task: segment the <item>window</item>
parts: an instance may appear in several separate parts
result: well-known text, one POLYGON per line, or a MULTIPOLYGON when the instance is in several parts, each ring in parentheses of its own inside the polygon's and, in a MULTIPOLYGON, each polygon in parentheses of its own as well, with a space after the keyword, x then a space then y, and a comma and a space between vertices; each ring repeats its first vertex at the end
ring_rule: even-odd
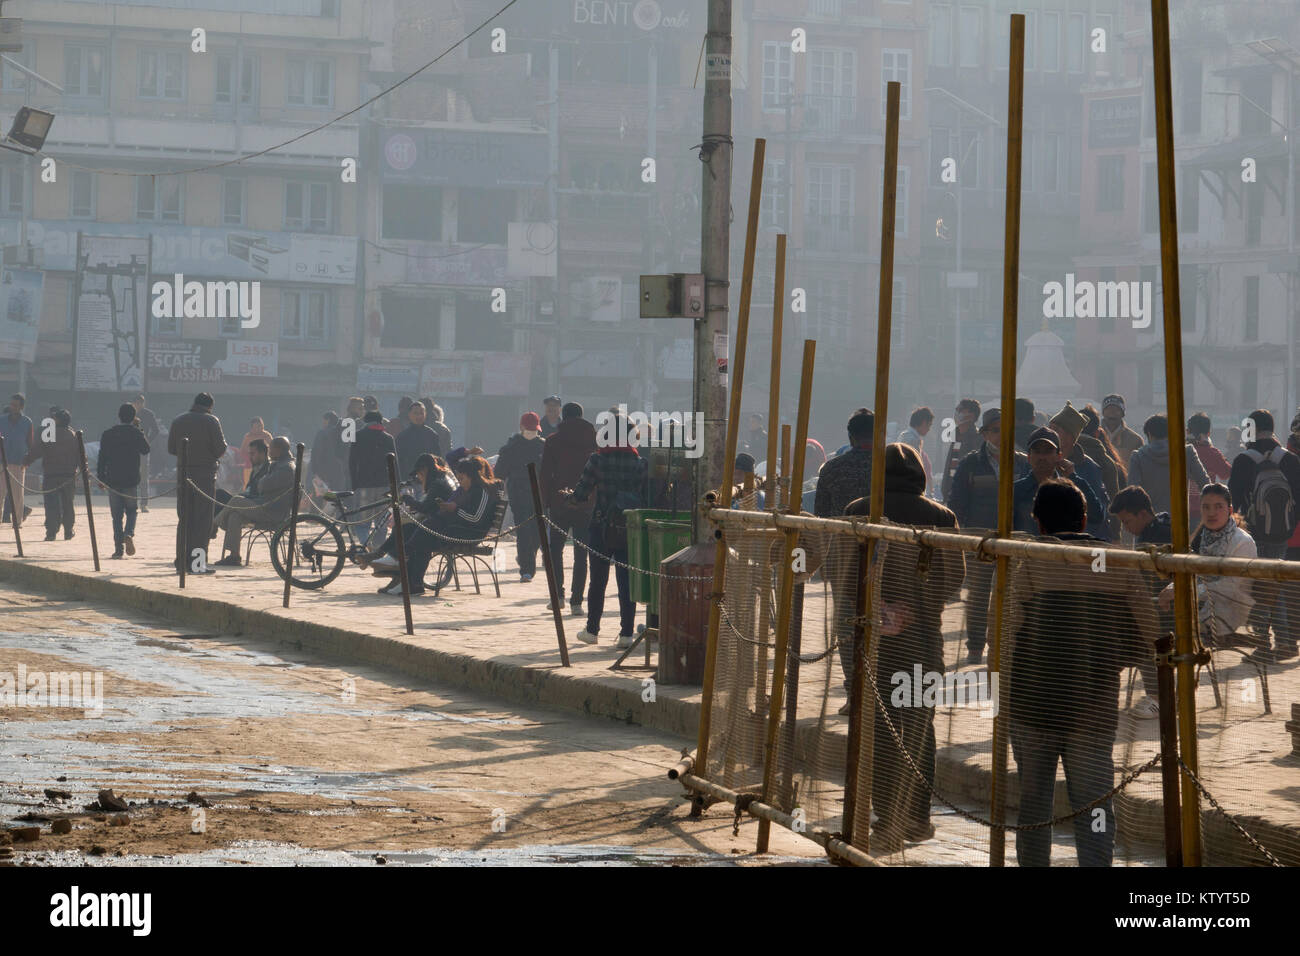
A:
POLYGON ((792 92, 792 55, 789 43, 768 41, 763 43, 762 108, 766 113, 785 109, 785 100, 792 92))
POLYGON ((905 277, 894 277, 892 288, 891 321, 890 334, 891 354, 896 350, 902 350, 905 345, 905 339, 904 330, 908 321, 907 310, 907 286, 905 277))
POLYGON ((850 346, 851 308, 851 282, 842 279, 818 278, 813 293, 814 307, 804 314, 803 327, 804 335, 828 346, 846 348, 850 346))
POLYGON ((931 30, 930 64, 937 67, 948 67, 952 65, 953 17, 953 7, 946 5, 932 5, 931 10, 932 23, 931 30))
POLYGON ((88 98, 102 98, 104 94, 104 79, 106 71, 106 52, 103 46, 85 44, 64 44, 65 71, 64 76, 64 88, 66 96, 88 98))
POLYGON ((900 120, 911 119, 911 54, 910 50, 886 49, 882 51, 881 116, 885 116, 887 104, 887 82, 896 81, 901 84, 900 95, 900 120))
POLYGON ((329 316, 330 294, 322 291, 298 291, 285 289, 281 294, 281 339, 308 346, 326 346, 330 330, 329 316))
POLYGON ((1106 42, 1106 53, 1095 54, 1096 74, 1100 76, 1108 76, 1112 73, 1111 62, 1113 47, 1117 39, 1112 30, 1113 18, 1111 14, 1098 13, 1095 17, 1095 25, 1104 31, 1106 42))
POLYGON ((327 59, 290 58, 286 64, 286 102, 290 105, 318 107, 329 107, 333 105, 333 62, 327 59))
POLYGON ((1250 342, 1257 341, 1259 337, 1259 300, 1260 280, 1259 276, 1246 276, 1244 280, 1245 322, 1244 341, 1250 342))
POLYGON ((1066 58, 1068 72, 1076 74, 1083 72, 1085 35, 1085 16, 1081 13, 1069 13, 1067 23, 1066 48, 1066 58))
POLYGON ((138 54, 138 96, 144 99, 158 99, 179 100, 183 98, 183 79, 182 56, 179 51, 140 50, 138 54))
POLYGON ((223 183, 222 206, 223 225, 243 225, 245 214, 245 180, 238 178, 224 178, 223 183))
POLYGON ((1199 212, 1200 180, 1198 171, 1190 168, 1184 168, 1179 194, 1180 199, 1179 222, 1179 231, 1193 233, 1197 232, 1199 228, 1199 212))
POLYGON ((69 190, 69 219, 95 219, 96 214, 95 175, 89 171, 71 170, 69 190))
POLYGON ((1202 102, 1203 84, 1202 61, 1198 58, 1190 58, 1184 61, 1182 74, 1180 109, 1181 116, 1180 131, 1185 134, 1200 134, 1202 126, 1202 102))
POLYGON ((1060 68, 1060 13, 1055 11, 1044 11, 1043 16, 1042 51, 1042 69, 1046 72, 1058 72, 1060 68))
POLYGON ((1096 212, 1119 212, 1123 210, 1124 196, 1124 155, 1099 156, 1098 164, 1097 201, 1096 212))
POLYGON ((516 217, 516 197, 514 191, 503 189, 477 189, 463 188, 459 190, 457 228, 457 240, 463 242, 505 245, 508 240, 508 223, 516 217))
POLYGON ((387 239, 410 240, 437 242, 442 239, 442 192, 441 188, 412 184, 385 184, 382 189, 381 237, 387 239))
POLYGON ((852 167, 844 166, 808 165, 807 212, 809 216, 823 218, 852 216, 853 210, 852 167))
POLYGON ((329 232, 331 220, 331 196, 329 184, 320 182, 287 182, 285 188, 285 204, 284 225, 285 231, 310 232, 329 232))
POLYGON ((1038 154, 1038 142, 1039 134, 1033 131, 1027 131, 1023 133, 1022 156, 1022 188, 1024 192, 1035 192, 1035 171, 1038 154))
POLYGON ((383 318, 380 346, 387 348, 407 348, 437 350, 441 347, 440 340, 443 300, 438 297, 410 296, 385 290, 381 294, 381 306, 383 318))
POLYGON ((1149 234, 1157 233, 1159 229, 1159 204, 1158 181, 1155 163, 1143 163, 1143 232, 1149 234))
POLYGON ((509 313, 494 313, 491 309, 491 300, 485 289, 483 293, 465 293, 456 295, 455 318, 455 349, 499 351, 510 350, 513 336, 508 317, 509 313))
MULTIPOLYGON (((856 111, 856 63, 855 54, 853 50, 822 49, 810 51, 808 55, 808 104, 815 112, 818 127, 825 131, 839 130, 841 122, 852 119, 856 111)), ((805 111, 805 122, 812 119, 805 111)))
POLYGON ((236 94, 240 105, 251 106, 257 104, 258 59, 253 55, 217 54, 216 59, 216 68, 214 102, 221 105, 234 105, 236 94))
MULTIPOLYGON (((27 77, 23 73, 11 66, 9 62, 4 62, 0 69, 0 91, 7 92, 27 92, 27 77)), ((30 56, 23 52, 13 52, 5 55, 11 60, 29 67, 30 56)))
POLYGON ((1009 17, 1010 9, 1007 2, 1003 0, 992 14, 995 34, 994 42, 995 48, 995 60, 997 68, 1004 70, 1009 69, 1010 39, 1010 22, 1009 17))
POLYGON ((182 222, 182 209, 181 198, 183 177, 179 175, 140 177, 136 179, 136 216, 139 221, 149 222, 178 223, 182 222))
POLYGON ((767 230, 787 231, 789 227, 789 193, 785 180, 785 162, 781 160, 766 160, 764 176, 765 183, 761 198, 761 212, 760 227, 767 230))
POLYGON ((1239 403, 1240 407, 1257 407, 1259 403, 1258 394, 1258 370, 1254 367, 1241 369, 1241 398, 1239 403))
POLYGON ((25 189, 24 172, 25 166, 16 164, 0 167, 0 207, 9 216, 22 217, 25 206, 25 189))
POLYGON ((1060 171, 1062 134, 1058 132, 1048 132, 1043 134, 1041 160, 1042 177, 1040 187, 1043 192, 1056 193, 1060 191, 1060 171))
POLYGON ((1037 35, 1038 29, 1037 12, 1032 10, 1025 13, 1025 48, 1024 55, 1026 71, 1037 70, 1037 35))
POLYGON ((979 67, 982 42, 981 30, 982 24, 982 10, 975 6, 962 6, 960 10, 959 63, 960 67, 979 67))

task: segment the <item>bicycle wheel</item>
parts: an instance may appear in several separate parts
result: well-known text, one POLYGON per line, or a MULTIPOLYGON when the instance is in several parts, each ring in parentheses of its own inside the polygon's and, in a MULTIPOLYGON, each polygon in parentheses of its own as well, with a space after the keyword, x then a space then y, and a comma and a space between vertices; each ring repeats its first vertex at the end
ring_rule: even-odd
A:
POLYGON ((314 515, 298 515, 295 526, 296 531, 292 575, 288 572, 289 527, 282 528, 274 535, 270 546, 272 562, 281 579, 288 577, 292 585, 300 588, 318 590, 323 588, 339 575, 347 558, 341 533, 336 525, 324 518, 314 515))

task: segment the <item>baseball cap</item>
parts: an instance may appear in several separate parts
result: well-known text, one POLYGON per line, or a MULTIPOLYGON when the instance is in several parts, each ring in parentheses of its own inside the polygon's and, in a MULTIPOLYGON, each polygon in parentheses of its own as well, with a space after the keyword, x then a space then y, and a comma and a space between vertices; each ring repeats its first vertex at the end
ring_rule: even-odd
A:
POLYGON ((1050 443, 1055 450, 1060 451, 1059 439, 1054 430, 1048 427, 1039 427, 1029 435, 1025 445, 1026 450, 1031 449, 1037 442, 1044 441, 1050 443))
POLYGON ((540 429, 540 417, 534 412, 529 411, 522 415, 520 421, 520 426, 521 430, 536 431, 540 429))

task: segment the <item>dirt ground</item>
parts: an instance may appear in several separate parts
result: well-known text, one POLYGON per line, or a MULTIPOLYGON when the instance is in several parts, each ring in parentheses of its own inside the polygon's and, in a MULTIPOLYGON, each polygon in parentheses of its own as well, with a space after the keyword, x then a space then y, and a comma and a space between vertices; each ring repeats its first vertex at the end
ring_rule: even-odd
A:
POLYGON ((304 862, 316 851, 341 851, 375 860, 393 852, 482 851, 533 860, 547 848, 643 863, 822 862, 819 847, 774 827, 771 856, 753 856, 755 822, 747 818, 733 837, 731 813, 720 807, 692 820, 682 789, 665 778, 685 742, 611 721, 514 710, 484 699, 363 670, 346 671, 274 643, 188 632, 75 600, 28 595, 0 587, 0 674, 71 671, 103 674, 103 715, 92 716, 79 706, 0 706, 0 819, 9 827, 40 826, 37 842, 17 842, 0 856, 19 862, 153 862, 202 857, 203 862, 247 862, 252 846, 263 863, 304 862), (124 813, 100 809, 96 794, 107 788, 131 803, 124 813), (53 835, 51 824, 69 818, 71 833, 53 835))

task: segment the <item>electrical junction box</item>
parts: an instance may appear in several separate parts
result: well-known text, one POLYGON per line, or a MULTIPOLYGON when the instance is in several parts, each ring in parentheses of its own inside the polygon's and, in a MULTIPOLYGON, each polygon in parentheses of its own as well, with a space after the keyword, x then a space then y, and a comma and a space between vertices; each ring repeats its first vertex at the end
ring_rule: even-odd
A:
POLYGON ((703 319, 705 315, 705 282, 702 274, 675 273, 664 275, 640 275, 640 318, 660 317, 678 317, 703 319))

